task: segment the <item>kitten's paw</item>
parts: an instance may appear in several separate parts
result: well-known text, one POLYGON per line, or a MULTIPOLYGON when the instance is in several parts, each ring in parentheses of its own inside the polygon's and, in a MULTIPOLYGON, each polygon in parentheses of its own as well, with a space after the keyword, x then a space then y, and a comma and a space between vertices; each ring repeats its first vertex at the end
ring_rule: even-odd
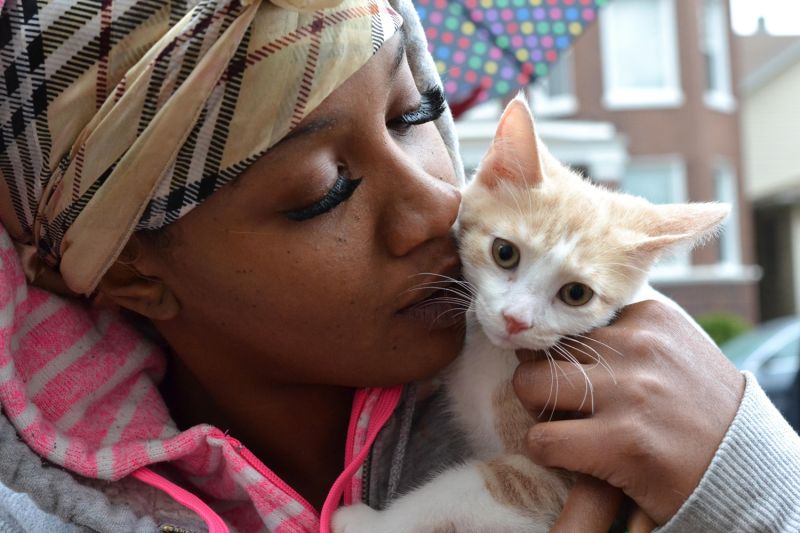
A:
POLYGON ((381 513, 371 508, 365 504, 361 503, 353 505, 339 508, 334 514, 332 518, 332 529, 333 533, 378 533, 379 529, 376 527, 381 513))

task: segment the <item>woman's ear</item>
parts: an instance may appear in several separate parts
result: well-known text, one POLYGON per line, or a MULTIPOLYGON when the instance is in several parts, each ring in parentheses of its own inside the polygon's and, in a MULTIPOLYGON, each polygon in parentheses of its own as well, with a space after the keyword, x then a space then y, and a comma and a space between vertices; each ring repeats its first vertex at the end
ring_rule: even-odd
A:
POLYGON ((181 308, 173 292, 164 281, 151 275, 147 275, 142 272, 142 264, 146 262, 147 251, 145 246, 134 234, 120 256, 103 277, 98 287, 98 292, 103 300, 110 301, 121 307, 137 313, 152 320, 169 320, 175 317, 181 308))

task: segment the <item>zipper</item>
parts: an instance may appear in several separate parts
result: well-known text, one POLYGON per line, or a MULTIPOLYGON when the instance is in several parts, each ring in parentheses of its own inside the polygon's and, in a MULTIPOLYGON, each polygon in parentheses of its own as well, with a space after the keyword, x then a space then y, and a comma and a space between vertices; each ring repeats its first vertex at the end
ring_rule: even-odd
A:
POLYGON ((273 484, 285 492, 287 496, 297 501, 317 518, 320 518, 320 513, 304 498, 267 467, 246 447, 242 445, 240 441, 232 437, 225 435, 225 439, 230 443, 245 460, 253 468, 273 484))
POLYGON ((176 526, 169 524, 163 524, 158 527, 158 533, 197 533, 192 530, 176 526))
POLYGON ((370 450, 365 461, 363 469, 362 477, 361 490, 362 502, 368 505, 370 504, 369 497, 369 480, 371 472, 371 465, 373 457, 374 446, 370 446, 370 450))

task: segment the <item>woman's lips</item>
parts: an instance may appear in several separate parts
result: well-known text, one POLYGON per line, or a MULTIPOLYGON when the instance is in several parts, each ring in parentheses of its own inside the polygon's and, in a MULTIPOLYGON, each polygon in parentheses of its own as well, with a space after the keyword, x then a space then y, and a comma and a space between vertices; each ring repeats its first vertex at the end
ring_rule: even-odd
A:
POLYGON ((407 318, 428 325, 431 330, 443 329, 452 327, 463 322, 467 301, 462 302, 454 301, 452 293, 442 290, 437 290, 428 297, 397 312, 400 317, 407 318))

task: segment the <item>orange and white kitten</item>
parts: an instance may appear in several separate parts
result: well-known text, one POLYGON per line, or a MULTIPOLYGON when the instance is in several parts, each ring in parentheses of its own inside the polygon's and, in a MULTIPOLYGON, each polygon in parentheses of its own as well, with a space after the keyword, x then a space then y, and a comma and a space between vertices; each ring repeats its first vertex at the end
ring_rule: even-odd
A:
MULTIPOLYGON (((714 235, 729 210, 728 206, 710 203, 654 205, 643 199, 595 186, 554 159, 536 136, 533 119, 524 97, 510 102, 501 119, 492 146, 463 195, 458 231, 464 276, 470 287, 471 301, 467 316, 467 336, 463 352, 447 372, 447 385, 451 410, 469 438, 475 459, 444 472, 396 500, 384 511, 375 511, 362 504, 338 510, 333 521, 335 533, 468 532, 547 532, 559 515, 572 482, 572 476, 535 465, 524 456, 526 431, 537 421, 518 402, 510 383, 518 362, 515 349, 547 350, 556 357, 566 347, 592 354, 592 342, 581 335, 610 323, 622 306, 646 299, 657 299, 679 307, 647 284, 647 272, 661 255, 678 245, 695 244, 714 235)), ((608 531, 608 524, 593 524, 585 530, 608 531)))

